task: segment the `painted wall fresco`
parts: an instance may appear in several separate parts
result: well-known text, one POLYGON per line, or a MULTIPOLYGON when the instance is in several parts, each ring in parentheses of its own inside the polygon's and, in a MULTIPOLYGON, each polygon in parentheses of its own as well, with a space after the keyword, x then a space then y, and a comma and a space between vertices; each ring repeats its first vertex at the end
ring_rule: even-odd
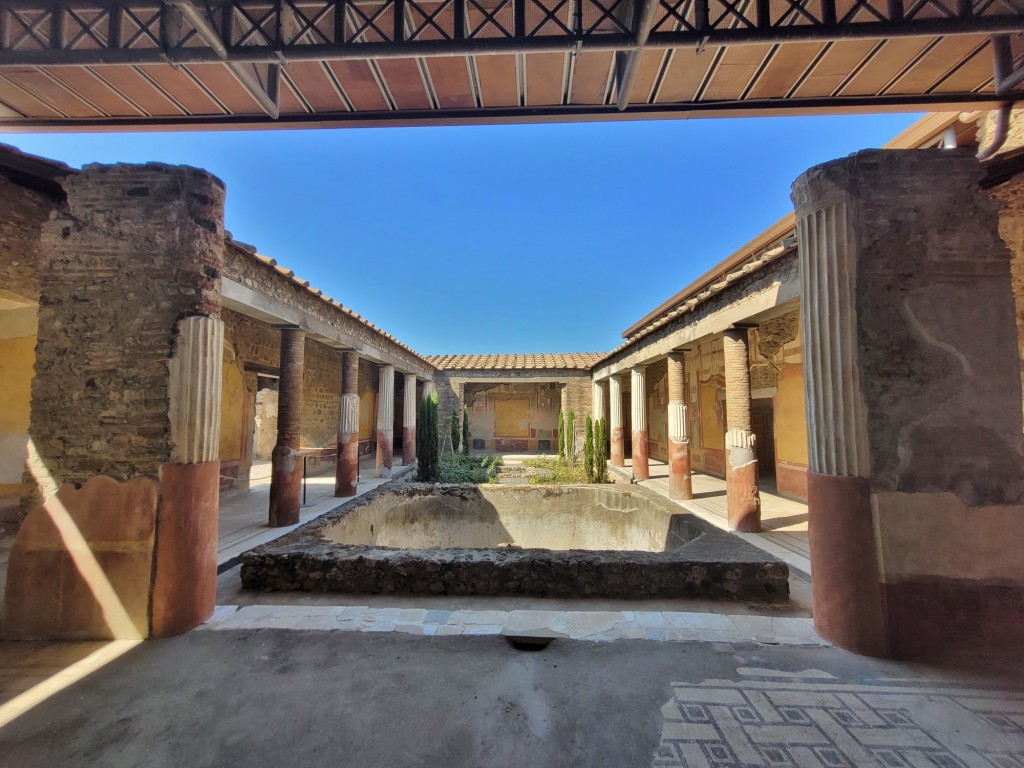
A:
POLYGON ((34 306, 0 312, 0 519, 19 515, 22 477, 26 459, 31 400, 31 386, 34 372, 37 320, 34 306))
MULTIPOLYGON (((464 385, 470 416, 470 434, 474 449, 502 451, 528 451, 532 452, 557 451, 557 423, 560 404, 560 385, 553 383, 528 384, 524 383, 481 384, 469 383, 464 385)), ((585 419, 586 414, 579 414, 578 418, 585 419)))
POLYGON ((649 454, 651 458, 668 462, 668 394, 667 361, 662 360, 649 365, 646 372, 647 398, 646 409, 648 429, 648 442, 649 454))

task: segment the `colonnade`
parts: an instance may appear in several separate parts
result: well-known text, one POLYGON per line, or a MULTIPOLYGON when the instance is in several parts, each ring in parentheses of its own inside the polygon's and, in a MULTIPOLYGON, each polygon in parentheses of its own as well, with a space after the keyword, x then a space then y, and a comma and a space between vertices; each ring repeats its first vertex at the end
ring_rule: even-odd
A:
MULTIPOLYGON (((724 332, 726 408, 726 477, 729 527, 736 531, 755 532, 761 530, 756 445, 750 417, 751 397, 747 342, 748 326, 737 325, 724 332)), ((693 498, 689 429, 685 391, 685 349, 677 349, 667 354, 668 384, 667 416, 668 434, 669 493, 672 499, 684 500, 693 498)), ((636 481, 649 480, 649 440, 647 404, 647 368, 650 362, 629 367, 630 395, 632 476, 636 481)), ((625 467, 625 432, 623 420, 622 393, 626 371, 608 375, 610 454, 612 467, 625 467)), ((602 381, 594 381, 594 418, 604 417, 604 390, 602 381)))
MULTIPOLYGON (((303 464, 301 445, 301 426, 305 333, 301 328, 280 326, 281 339, 277 441, 272 456, 269 520, 270 527, 295 526, 299 521, 303 464)), ((360 357, 354 350, 341 353, 341 377, 334 496, 349 497, 356 495, 359 470, 359 393, 358 388, 360 357)), ((395 401, 395 366, 381 363, 378 368, 376 433, 375 478, 390 478, 393 468, 393 428, 395 401)), ((419 404, 416 394, 417 375, 404 372, 402 464, 411 464, 415 459, 416 418, 419 404)), ((430 382, 425 382, 424 393, 429 394, 430 382)))

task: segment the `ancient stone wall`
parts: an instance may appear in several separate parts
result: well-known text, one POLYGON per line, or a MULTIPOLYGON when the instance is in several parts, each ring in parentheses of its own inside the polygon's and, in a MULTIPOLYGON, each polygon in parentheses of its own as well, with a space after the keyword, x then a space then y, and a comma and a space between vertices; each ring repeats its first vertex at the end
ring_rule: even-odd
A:
POLYGON ((39 299, 39 284, 36 270, 42 226, 52 212, 63 205, 60 201, 0 176, 0 252, 0 292, 9 291, 27 299, 35 300, 39 299))
POLYGON ((190 312, 219 316, 219 268, 224 241, 214 210, 223 203, 224 187, 217 182, 200 184, 209 194, 181 195, 181 174, 213 179, 202 171, 153 164, 145 166, 91 166, 67 180, 69 210, 57 212, 44 226, 39 259, 40 311, 31 431, 42 461, 57 482, 80 482, 97 473, 123 481, 139 475, 157 476, 160 465, 170 459, 168 365, 173 350, 175 322, 190 312), (195 224, 189 227, 153 227, 152 222, 166 221, 170 215, 195 224))

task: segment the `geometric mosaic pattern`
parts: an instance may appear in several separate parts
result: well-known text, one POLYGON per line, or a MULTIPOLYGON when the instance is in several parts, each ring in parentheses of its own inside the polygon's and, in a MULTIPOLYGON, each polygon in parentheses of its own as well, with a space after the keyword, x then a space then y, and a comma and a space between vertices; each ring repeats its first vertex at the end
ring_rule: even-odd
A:
POLYGON ((882 680, 871 683, 846 684, 820 671, 793 676, 766 670, 747 670, 750 679, 737 682, 711 680, 699 684, 673 683, 673 698, 662 708, 664 724, 660 746, 652 764, 658 768, 680 767, 857 768, 868 766, 894 768, 1024 768, 1024 692, 927 684, 904 680, 882 680))

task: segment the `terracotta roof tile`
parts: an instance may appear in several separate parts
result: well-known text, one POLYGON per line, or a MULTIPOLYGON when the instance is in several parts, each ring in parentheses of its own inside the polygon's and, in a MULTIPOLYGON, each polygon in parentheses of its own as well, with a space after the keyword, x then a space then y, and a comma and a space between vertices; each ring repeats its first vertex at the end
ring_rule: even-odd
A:
POLYGON ((227 232, 226 242, 234 247, 236 251, 243 253, 262 265, 271 267, 277 272, 288 278, 298 286, 308 291, 314 296, 356 320, 366 327, 386 338, 424 362, 430 364, 428 358, 419 354, 390 334, 362 318, 356 313, 339 302, 326 296, 318 289, 311 286, 309 282, 296 277, 294 272, 279 265, 277 261, 270 257, 257 253, 255 247, 236 241, 227 232))
POLYGON ((589 370, 595 362, 603 358, 605 353, 544 353, 540 354, 489 354, 485 355, 473 354, 426 355, 426 360, 439 369, 444 370, 548 370, 552 369, 589 370))

